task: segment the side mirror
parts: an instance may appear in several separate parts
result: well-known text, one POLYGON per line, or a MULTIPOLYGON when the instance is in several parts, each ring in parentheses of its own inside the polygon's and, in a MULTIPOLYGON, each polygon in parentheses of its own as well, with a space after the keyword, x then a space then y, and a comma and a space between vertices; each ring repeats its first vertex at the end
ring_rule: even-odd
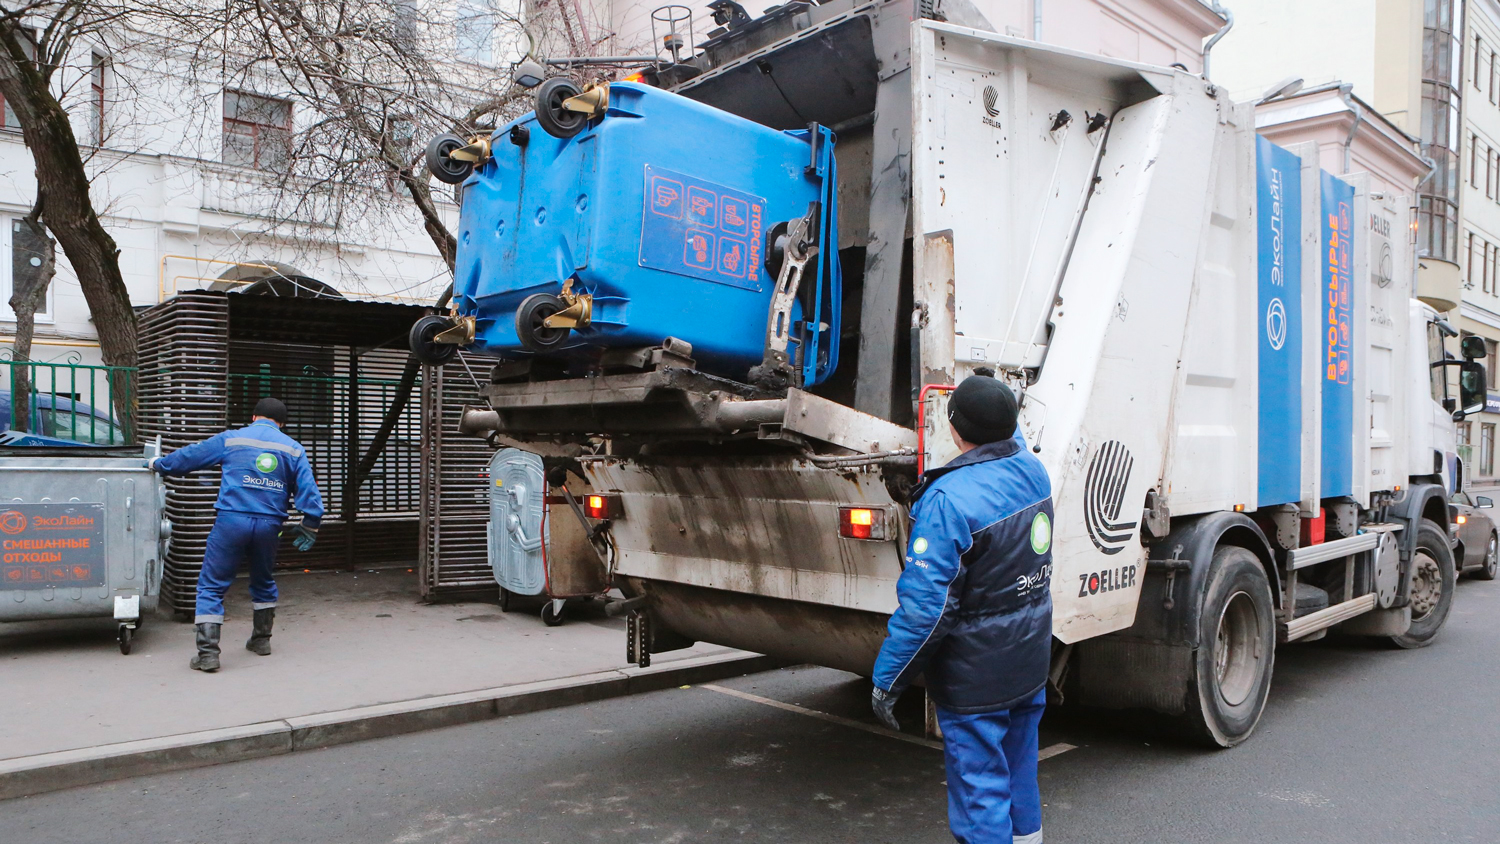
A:
POLYGON ((1491 498, 1484 496, 1475 496, 1475 506, 1479 509, 1492 509, 1494 505, 1491 498))
POLYGON ((1459 407, 1454 411, 1456 419, 1483 411, 1486 405, 1488 396, 1486 371, 1483 365, 1473 360, 1466 360, 1461 365, 1459 384, 1459 407))
POLYGON ((1470 360, 1481 359, 1488 356, 1487 344, 1484 338, 1476 335, 1471 335, 1463 338, 1461 342, 1461 352, 1463 357, 1470 360))

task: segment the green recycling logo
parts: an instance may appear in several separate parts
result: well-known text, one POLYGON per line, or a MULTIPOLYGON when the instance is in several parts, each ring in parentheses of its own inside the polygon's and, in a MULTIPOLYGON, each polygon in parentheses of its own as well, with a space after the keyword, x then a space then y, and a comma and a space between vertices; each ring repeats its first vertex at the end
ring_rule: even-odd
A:
POLYGON ((272 453, 261 453, 255 460, 254 464, 257 470, 263 473, 269 473, 275 470, 278 465, 278 460, 272 453))
POLYGON ((1039 512, 1034 518, 1031 526, 1030 535, 1031 545, 1035 553, 1040 554, 1046 553, 1050 549, 1052 534, 1050 520, 1045 513, 1039 512))

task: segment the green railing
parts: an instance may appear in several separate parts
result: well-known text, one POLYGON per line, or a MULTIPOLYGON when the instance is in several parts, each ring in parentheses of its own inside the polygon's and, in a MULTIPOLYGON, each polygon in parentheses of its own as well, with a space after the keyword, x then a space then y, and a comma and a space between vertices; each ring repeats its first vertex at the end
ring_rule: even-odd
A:
POLYGON ((16 361, 11 349, 0 349, 0 431, 14 431, 88 445, 121 445, 136 442, 132 409, 136 399, 137 370, 133 368, 82 364, 80 353, 72 352, 61 362, 16 361))

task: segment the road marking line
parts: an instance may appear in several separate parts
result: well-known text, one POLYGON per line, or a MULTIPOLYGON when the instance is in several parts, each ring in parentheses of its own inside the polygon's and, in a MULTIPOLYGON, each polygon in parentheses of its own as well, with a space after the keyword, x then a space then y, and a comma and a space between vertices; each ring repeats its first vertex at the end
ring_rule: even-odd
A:
MULTIPOLYGON (((700 688, 811 717, 828 722, 860 730, 888 738, 892 738, 942 751, 944 743, 890 731, 881 727, 741 691, 713 684, 698 684, 700 688)), ((1040 750, 1038 754, 1038 762, 1078 748, 1066 743, 1056 743, 1040 750)))
POLYGON ((1059 742, 1041 749, 1038 754, 1038 762, 1078 748, 1076 746, 1066 743, 1059 742))

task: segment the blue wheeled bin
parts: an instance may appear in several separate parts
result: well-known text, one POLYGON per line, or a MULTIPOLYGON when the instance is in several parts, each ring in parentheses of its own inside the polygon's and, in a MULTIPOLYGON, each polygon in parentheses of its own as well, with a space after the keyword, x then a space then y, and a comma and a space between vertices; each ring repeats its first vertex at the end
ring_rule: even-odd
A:
POLYGON ((773 130, 678 95, 640 84, 618 82, 602 89, 604 101, 591 117, 577 117, 570 137, 557 137, 556 121, 532 113, 496 131, 474 156, 479 164, 448 175, 463 182, 454 291, 456 315, 473 318, 471 350, 511 359, 540 355, 587 367, 603 350, 654 347, 670 336, 689 343, 700 369, 740 380, 766 356, 768 318, 788 230, 802 220, 816 254, 807 260, 790 309, 788 353, 795 387, 820 383, 837 367, 840 305, 832 134, 816 125, 795 133, 773 130))

